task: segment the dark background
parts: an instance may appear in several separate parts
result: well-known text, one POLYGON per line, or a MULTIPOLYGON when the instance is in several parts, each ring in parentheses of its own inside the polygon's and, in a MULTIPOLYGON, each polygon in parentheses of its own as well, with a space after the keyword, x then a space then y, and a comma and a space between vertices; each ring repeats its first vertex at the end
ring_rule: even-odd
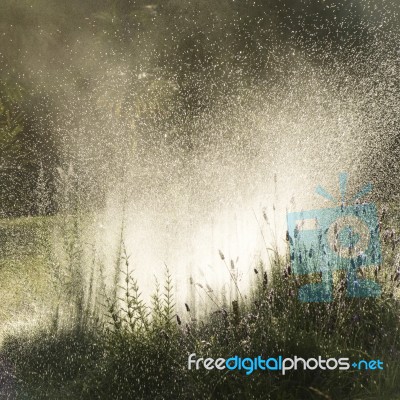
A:
MULTIPOLYGON (((47 214, 57 212, 58 204, 55 195, 58 177, 57 167, 63 164, 71 147, 56 128, 60 119, 68 120, 64 129, 76 129, 82 121, 70 98, 89 99, 95 103, 104 96, 102 82, 110 80, 110 91, 123 87, 117 97, 110 95, 107 102, 94 111, 100 128, 112 121, 124 127, 123 132, 113 140, 124 141, 133 124, 141 139, 140 143, 152 146, 168 134, 168 144, 188 154, 197 146, 197 134, 193 122, 205 114, 212 114, 216 104, 220 106, 235 93, 246 88, 266 87, 267 91, 284 84, 295 63, 294 52, 306 53, 309 60, 325 70, 362 80, 367 72, 375 78, 369 80, 369 91, 379 86, 379 96, 384 99, 392 95, 391 106, 374 114, 366 113, 371 129, 377 132, 377 142, 384 136, 388 139, 383 150, 371 151, 371 158, 365 161, 383 197, 396 191, 397 183, 399 139, 397 103, 399 94, 398 73, 399 5, 398 1, 321 1, 277 0, 265 1, 223 0, 218 2, 209 0, 118 1, 42 0, 37 2, 4 0, 0 7, 0 215, 8 216, 47 214), (390 66, 379 70, 386 61, 376 56, 377 45, 385 47, 390 66), (110 71, 116 71, 123 64, 123 80, 109 76, 110 71)), ((114 144, 105 145, 97 157, 105 164, 114 144)))

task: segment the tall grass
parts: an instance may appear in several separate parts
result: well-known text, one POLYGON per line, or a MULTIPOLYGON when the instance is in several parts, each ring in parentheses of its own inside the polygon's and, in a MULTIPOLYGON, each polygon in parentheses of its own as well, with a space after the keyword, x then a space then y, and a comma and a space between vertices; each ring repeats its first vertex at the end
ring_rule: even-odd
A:
MULTIPOLYGON (((290 399, 400 399, 400 367, 399 363, 400 351, 399 287, 400 275, 397 245, 398 237, 391 229, 392 219, 380 216, 385 263, 380 269, 360 270, 359 273, 379 281, 383 289, 380 298, 348 298, 344 287, 345 277, 340 271, 335 274, 334 300, 329 303, 304 303, 297 300, 298 287, 313 278, 301 278, 292 274, 289 258, 274 251, 267 269, 262 260, 254 270, 254 285, 246 296, 241 292, 234 269, 227 265, 235 295, 229 303, 192 282, 192 291, 197 291, 214 308, 200 319, 192 311, 198 304, 174 296, 173 279, 167 267, 163 284, 156 283, 150 305, 144 302, 122 237, 114 287, 106 288, 102 268, 96 275, 92 264, 88 288, 82 295, 82 284, 73 296, 74 312, 87 318, 75 318, 72 327, 60 326, 57 330, 44 328, 34 333, 8 338, 3 346, 2 355, 12 365, 15 378, 14 393, 21 399, 290 399), (199 357, 227 358, 234 355, 245 357, 267 356, 332 357, 348 357, 352 359, 381 359, 385 364, 384 371, 302 371, 292 371, 283 376, 278 372, 255 371, 250 376, 241 371, 187 370, 187 358, 193 352, 199 357), (184 310, 179 316, 176 309, 184 310), (96 284, 94 276, 100 279, 96 284)), ((83 258, 69 258, 73 266, 82 268, 83 258)), ((71 224, 71 231, 76 239, 78 226, 71 224)), ((72 246, 71 255, 75 256, 78 246, 72 246)), ((220 255, 222 262, 226 261, 221 250, 220 255)), ((192 293, 189 298, 200 298, 192 293)))

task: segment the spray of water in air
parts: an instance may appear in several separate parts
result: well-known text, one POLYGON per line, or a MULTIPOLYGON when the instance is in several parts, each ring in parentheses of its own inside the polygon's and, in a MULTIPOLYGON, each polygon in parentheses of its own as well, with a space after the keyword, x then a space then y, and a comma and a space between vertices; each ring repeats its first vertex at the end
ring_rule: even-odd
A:
MULTIPOLYGON (((295 20, 290 12, 279 20, 281 9, 270 15, 270 23, 243 40, 254 48, 246 53, 236 52, 232 43, 239 19, 233 10, 228 10, 227 20, 211 27, 200 16, 192 37, 183 21, 184 10, 177 3, 173 20, 168 22, 158 7, 143 8, 154 25, 147 33, 138 33, 129 54, 109 44, 107 35, 121 35, 114 19, 115 31, 105 30, 104 37, 77 32, 74 46, 64 49, 59 59, 43 50, 43 60, 30 54, 21 57, 24 73, 28 74, 37 90, 48 92, 54 106, 48 114, 48 123, 55 137, 61 155, 56 174, 60 184, 58 206, 68 214, 75 204, 65 193, 72 190, 88 222, 82 231, 83 241, 100 262, 110 285, 121 239, 146 299, 154 289, 155 277, 161 281, 167 264, 173 277, 179 306, 188 301, 193 285, 198 284, 217 295, 229 293, 230 273, 236 274, 239 288, 246 294, 260 258, 267 262, 273 250, 285 251, 286 212, 325 205, 324 200, 315 195, 315 187, 322 185, 336 198, 341 197, 337 177, 342 170, 349 174, 348 194, 370 181, 375 183, 377 196, 392 193, 398 166, 391 161, 398 138, 398 82, 400 57, 396 32, 388 19, 392 10, 377 12, 365 6, 352 9, 347 17, 336 13, 334 4, 325 8, 332 20, 309 22, 305 13, 295 20), (333 41, 336 16, 343 22, 343 32, 333 41), (350 26, 356 18, 358 26, 351 31, 350 26)), ((89 21, 94 24, 104 23, 105 15, 89 21)))

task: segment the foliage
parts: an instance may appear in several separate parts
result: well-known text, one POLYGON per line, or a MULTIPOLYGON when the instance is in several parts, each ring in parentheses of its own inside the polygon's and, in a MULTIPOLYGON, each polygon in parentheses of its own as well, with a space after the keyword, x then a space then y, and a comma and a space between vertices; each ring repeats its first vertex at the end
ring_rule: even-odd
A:
POLYGON ((398 361, 400 355, 399 282, 400 275, 397 258, 397 242, 389 227, 392 220, 382 213, 381 220, 386 263, 378 271, 359 270, 365 278, 371 274, 382 285, 383 291, 381 298, 350 298, 346 296, 345 279, 340 270, 336 275, 334 300, 330 303, 302 303, 297 300, 297 289, 304 281, 292 274, 288 258, 276 254, 271 260, 271 268, 267 271, 262 262, 254 269, 255 281, 249 297, 232 301, 230 306, 218 307, 198 321, 192 314, 191 304, 185 304, 186 315, 177 315, 171 276, 167 267, 163 291, 158 283, 150 305, 143 302, 138 283, 130 266, 129 257, 123 249, 116 301, 104 285, 99 285, 104 304, 80 326, 77 319, 74 327, 44 330, 32 335, 8 338, 3 346, 2 357, 9 360, 16 370, 18 398, 125 399, 237 399, 241 398, 258 399, 381 399, 394 400, 400 397, 397 381, 400 373, 398 361), (280 373, 256 371, 247 376, 243 371, 187 370, 187 358, 190 353, 196 353, 197 357, 227 358, 234 355, 245 357, 267 356, 330 357, 381 359, 386 367, 383 371, 291 371, 283 377, 280 373))
POLYGON ((22 98, 22 92, 21 88, 17 86, 13 87, 4 82, 0 82, 0 152, 2 153, 12 146, 16 141, 19 133, 22 131, 23 127, 22 114, 18 110, 18 104, 22 98))

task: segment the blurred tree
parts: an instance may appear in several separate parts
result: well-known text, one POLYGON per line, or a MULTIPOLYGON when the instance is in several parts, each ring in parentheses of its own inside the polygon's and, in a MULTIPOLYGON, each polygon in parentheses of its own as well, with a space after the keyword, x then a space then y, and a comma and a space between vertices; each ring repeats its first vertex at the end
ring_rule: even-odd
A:
POLYGON ((0 153, 3 159, 4 155, 7 151, 12 152, 15 157, 18 144, 18 136, 23 130, 22 114, 18 106, 22 99, 22 88, 17 85, 11 85, 8 83, 0 81, 0 153))
POLYGON ((10 215, 37 214, 39 210, 43 213, 54 212, 54 207, 50 200, 45 207, 37 201, 38 191, 37 185, 41 186, 39 196, 44 197, 53 192, 52 176, 57 157, 53 141, 44 125, 36 120, 32 111, 34 100, 27 95, 25 91, 20 85, 7 83, 3 81, 0 85, 0 215, 5 216, 10 215), (43 170, 43 165, 47 166, 43 170))
MULTIPOLYGON (((22 90, 20 86, 8 84, 8 82, 0 81, 0 215, 6 215, 13 210, 20 210, 23 205, 24 201, 21 197, 22 193, 16 189, 18 185, 15 179, 17 174, 16 166, 22 164, 23 154, 20 136, 23 130, 23 116, 19 107, 22 100, 22 90)), ((24 194, 22 198, 27 198, 24 194)))

